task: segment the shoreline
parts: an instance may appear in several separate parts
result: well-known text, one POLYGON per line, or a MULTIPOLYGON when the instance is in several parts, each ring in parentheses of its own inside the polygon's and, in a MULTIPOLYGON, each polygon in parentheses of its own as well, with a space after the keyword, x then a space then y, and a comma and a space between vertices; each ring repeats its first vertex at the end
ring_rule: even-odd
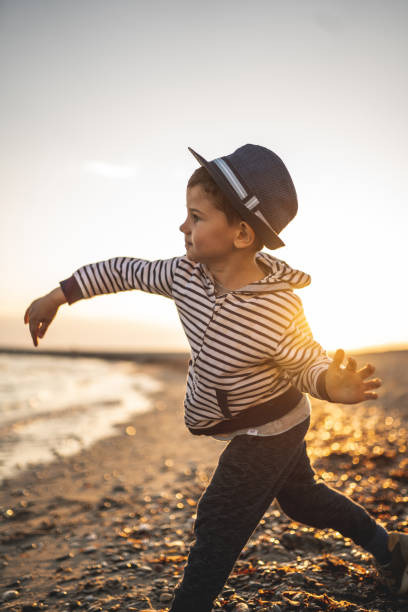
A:
MULTIPOLYGON (((74 455, 83 448, 88 448, 99 439, 108 438, 117 432, 116 424, 132 419, 134 415, 152 409, 148 394, 159 386, 157 379, 144 374, 147 365, 139 362, 66 357, 13 355, 2 353, 0 357, 1 362, 0 391, 0 481, 18 474, 30 465, 52 462, 58 456, 74 455)), ((175 371, 183 365, 167 361, 166 367, 175 371)))
MULTIPOLYGON (((211 476, 225 443, 202 436, 192 436, 184 426, 182 401, 184 396, 186 372, 182 369, 147 363, 141 370, 158 379, 163 389, 150 393, 153 409, 118 426, 117 435, 99 441, 83 451, 45 465, 37 465, 2 484, 0 492, 0 608, 14 612, 26 612, 39 609, 56 611, 82 609, 94 612, 112 610, 167 610, 172 597, 172 591, 181 576, 193 534, 192 529, 197 503, 211 476)), ((407 601, 391 595, 379 584, 370 555, 335 532, 309 528, 292 521, 272 504, 243 551, 218 601, 218 611, 232 612, 236 603, 245 602, 253 612, 268 612, 274 604, 283 612, 299 609, 363 612, 386 612, 405 609, 407 601)), ((388 528, 408 531, 408 499, 406 385, 407 354, 376 355, 378 370, 387 381, 381 400, 350 408, 313 400, 312 424, 307 436, 309 450, 316 472, 330 485, 341 490, 363 505, 388 528)))
MULTIPOLYGON (((172 365, 182 367, 187 366, 190 356, 189 351, 130 351, 90 349, 45 349, 27 348, 0 346, 0 354, 23 355, 30 355, 81 358, 97 358, 112 361, 127 361, 144 364, 155 364, 172 365)), ((345 350, 346 354, 355 355, 360 359, 374 357, 392 353, 401 354, 408 353, 408 346, 403 344, 399 345, 364 347, 357 349, 345 350)), ((333 355, 335 351, 328 351, 328 355, 333 355)))

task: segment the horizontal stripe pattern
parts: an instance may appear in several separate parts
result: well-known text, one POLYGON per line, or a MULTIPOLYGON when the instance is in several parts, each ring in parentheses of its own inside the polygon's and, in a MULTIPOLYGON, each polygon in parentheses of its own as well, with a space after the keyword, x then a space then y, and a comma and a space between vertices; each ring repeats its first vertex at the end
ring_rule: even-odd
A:
POLYGON ((320 374, 326 370, 331 361, 324 350, 314 339, 304 314, 301 300, 292 290, 308 285, 311 277, 300 271, 294 270, 284 262, 262 252, 257 254, 258 261, 270 272, 263 280, 238 290, 216 296, 212 278, 205 266, 190 261, 184 256, 152 261, 127 257, 118 257, 80 267, 74 275, 84 298, 134 289, 161 295, 173 299, 191 348, 191 358, 188 370, 185 403, 185 422, 187 427, 196 429, 212 427, 225 419, 217 398, 216 389, 226 395, 228 410, 234 418, 242 411, 280 396, 294 385, 301 391, 322 399, 318 392, 317 383, 320 374))

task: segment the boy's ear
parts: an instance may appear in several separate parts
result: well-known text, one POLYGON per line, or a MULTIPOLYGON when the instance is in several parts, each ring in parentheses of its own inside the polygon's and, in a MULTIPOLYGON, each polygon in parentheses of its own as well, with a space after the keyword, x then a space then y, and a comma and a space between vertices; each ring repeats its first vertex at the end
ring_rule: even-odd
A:
POLYGON ((244 221, 240 221, 234 242, 234 246, 237 248, 246 248, 252 245, 255 240, 255 233, 251 226, 244 221))

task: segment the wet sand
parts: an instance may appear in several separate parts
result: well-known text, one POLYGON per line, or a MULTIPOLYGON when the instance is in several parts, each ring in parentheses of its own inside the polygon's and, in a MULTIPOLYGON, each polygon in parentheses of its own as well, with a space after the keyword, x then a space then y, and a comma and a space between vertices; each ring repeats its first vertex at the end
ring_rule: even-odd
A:
MULTIPOLYGON (((4 482, 0 491, 0 609, 18 611, 41 610, 168 610, 172 589, 180 578, 191 541, 196 504, 212 473, 225 443, 189 434, 183 423, 182 405, 186 369, 181 365, 145 364, 142 371, 157 377, 163 386, 163 391, 151 393, 154 409, 117 427, 117 435, 103 440, 74 456, 64 457, 48 465, 36 466, 13 479, 4 482)), ((408 611, 408 601, 389 594, 379 582, 370 556, 335 532, 314 530, 293 522, 272 504, 245 548, 214 609, 242 612, 249 609, 261 612, 295 610, 408 611)), ((380 400, 354 406, 339 406, 314 400, 312 424, 307 437, 315 469, 324 480, 361 503, 389 529, 408 530, 408 456, 407 452, 408 394, 406 383, 408 351, 358 356, 359 361, 372 360, 384 382, 380 400)))

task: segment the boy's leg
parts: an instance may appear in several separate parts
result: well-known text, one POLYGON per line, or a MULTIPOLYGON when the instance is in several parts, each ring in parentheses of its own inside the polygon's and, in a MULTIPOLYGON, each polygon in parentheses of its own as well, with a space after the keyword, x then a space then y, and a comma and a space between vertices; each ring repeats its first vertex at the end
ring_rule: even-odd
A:
POLYGON ((307 525, 322 529, 331 528, 340 532, 343 536, 351 538, 355 543, 364 547, 372 540, 376 531, 377 523, 364 508, 345 495, 333 489, 320 480, 316 479, 315 473, 310 464, 305 441, 297 462, 287 480, 277 496, 277 500, 283 511, 292 519, 307 525))
POLYGON ((303 442, 309 423, 309 419, 285 433, 278 436, 260 437, 244 435, 235 437, 222 453, 210 484, 199 501, 194 529, 196 540, 190 551, 182 582, 176 592, 170 612, 210 612, 214 600, 222 589, 239 555, 258 523, 299 459, 303 442))

